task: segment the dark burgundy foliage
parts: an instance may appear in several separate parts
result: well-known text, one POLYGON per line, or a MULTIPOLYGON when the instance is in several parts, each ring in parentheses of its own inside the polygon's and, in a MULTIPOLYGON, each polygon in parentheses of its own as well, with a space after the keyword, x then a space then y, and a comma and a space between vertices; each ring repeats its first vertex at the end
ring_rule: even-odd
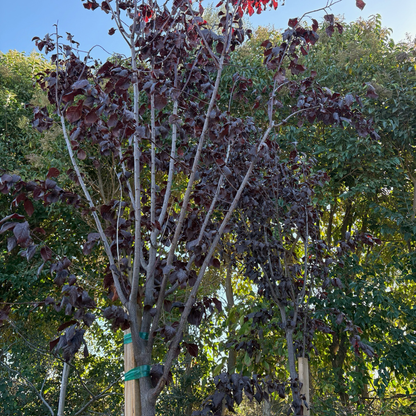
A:
POLYGON ((3 321, 7 320, 9 315, 11 311, 11 305, 7 304, 0 310, 0 324, 3 324, 3 321))
MULTIPOLYGON (((357 355, 362 350, 371 358, 374 354, 373 349, 359 339, 360 330, 347 316, 337 309, 311 312, 306 299, 312 297, 325 298, 330 285, 336 290, 344 287, 339 277, 329 277, 334 268, 343 266, 345 257, 364 245, 371 246, 382 242, 368 234, 346 235, 344 240, 338 242, 336 247, 328 247, 320 232, 319 225, 321 213, 313 202, 315 188, 324 186, 329 179, 325 172, 314 172, 313 160, 293 149, 288 156, 281 152, 278 145, 270 141, 262 159, 257 162, 258 171, 246 187, 231 227, 235 230, 235 239, 228 242, 229 248, 227 252, 232 253, 232 260, 239 264, 243 262, 246 275, 258 289, 258 295, 270 302, 270 308, 248 314, 244 321, 252 321, 252 332, 254 338, 246 337, 230 341, 226 347, 245 351, 251 358, 261 347, 258 340, 264 331, 283 331, 289 347, 293 345, 293 356, 308 356, 314 348, 313 343, 315 332, 334 333, 328 321, 316 318, 320 315, 333 318, 337 325, 343 325, 351 335, 351 343, 357 355), (278 315, 281 319, 277 326, 270 326, 270 321, 278 315), (300 340, 292 341, 297 334, 303 335, 300 340), (303 257, 296 257, 299 250, 303 253, 303 257)), ((303 399, 295 373, 291 373, 290 387, 292 391, 294 413, 300 414, 303 399)), ((213 411, 219 411, 212 398, 204 407, 213 411)), ((232 399, 222 396, 228 406, 232 406, 232 399)))
POLYGON ((197 344, 195 344, 183 342, 183 345, 187 350, 190 355, 194 357, 197 357, 198 353, 198 349, 199 349, 197 344))
POLYGON ((124 329, 122 330, 130 328, 129 327, 128 317, 127 315, 121 307, 117 307, 117 306, 112 305, 103 310, 103 316, 108 319, 112 322, 112 328, 115 330, 119 328, 124 329))
POLYGON ((223 374, 215 377, 214 382, 216 386, 216 392, 207 398, 203 405, 203 410, 194 412, 192 416, 204 416, 210 414, 214 416, 221 416, 224 403, 226 409, 231 412, 235 412, 234 408, 240 404, 245 396, 251 401, 255 399, 260 403, 263 399, 268 401, 271 393, 276 392, 282 398, 286 398, 285 389, 285 384, 273 381, 270 377, 260 378, 255 375, 252 378, 238 374, 223 374))
POLYGON ((69 361, 75 354, 80 349, 81 345, 85 342, 83 336, 84 338, 85 329, 80 329, 74 324, 66 330, 67 331, 56 340, 52 341, 50 344, 51 349, 55 348, 62 351, 62 356, 65 361, 69 361))
MULTIPOLYGON (((150 374, 151 383, 154 388, 155 388, 162 377, 164 373, 164 366, 160 364, 156 364, 151 367, 150 374)), ((173 380, 171 371, 170 373, 169 371, 168 377, 166 382, 167 386, 173 380)))

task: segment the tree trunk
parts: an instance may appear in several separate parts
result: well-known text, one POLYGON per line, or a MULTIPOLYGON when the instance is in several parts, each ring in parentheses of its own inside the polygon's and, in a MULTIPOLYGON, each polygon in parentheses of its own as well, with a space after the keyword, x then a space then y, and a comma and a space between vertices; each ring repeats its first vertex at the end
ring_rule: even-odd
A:
POLYGON ((340 238, 341 240, 345 240, 345 235, 348 229, 352 222, 352 200, 348 199, 346 202, 345 214, 341 228, 341 234, 340 238))
POLYGON ((356 372, 361 374, 362 379, 363 383, 361 387, 361 393, 358 400, 358 405, 367 403, 365 399, 369 397, 367 380, 368 378, 368 374, 363 357, 359 357, 359 363, 356 367, 356 372))
POLYGON ((342 331, 339 335, 336 331, 333 335, 333 341, 330 347, 331 358, 332 366, 334 374, 336 381, 335 392, 338 394, 342 404, 346 407, 349 403, 349 397, 346 390, 345 380, 343 374, 343 367, 347 353, 348 349, 348 342, 347 335, 342 331))
MULTIPOLYGON (((185 357, 186 366, 185 375, 185 380, 188 384, 186 387, 186 391, 189 397, 193 396, 192 395, 192 384, 189 379, 191 375, 191 372, 192 358, 188 351, 185 357)), ((186 407, 185 412, 184 411, 185 416, 192 416, 193 411, 192 404, 193 403, 189 403, 186 407)))
POLYGON ((330 248, 332 244, 332 236, 333 220, 334 216, 337 206, 337 199, 335 199, 335 202, 331 205, 328 223, 327 232, 327 244, 330 248))
MULTIPOLYGON (((150 393, 151 389, 150 377, 144 377, 140 379, 141 404, 142 416, 156 416, 156 400, 154 400, 150 393)), ((125 415, 128 416, 130 415, 125 415)))
POLYGON ((412 176, 411 177, 413 184, 414 188, 413 197, 413 212, 411 218, 412 221, 414 221, 416 216, 416 178, 412 176))
POLYGON ((288 353, 289 369, 291 384, 292 397, 293 401, 292 404, 293 412, 294 416, 302 416, 302 402, 300 398, 300 388, 299 384, 298 375, 296 369, 295 347, 293 341, 293 329, 288 329, 290 330, 286 330, 286 337, 288 353))
POLYGON ((269 401, 264 400, 263 402, 262 409, 262 416, 271 416, 271 397, 270 395, 269 401))
POLYGON ((306 400, 306 406, 304 402, 302 405, 303 409, 303 416, 310 416, 310 400, 309 377, 309 363, 308 358, 304 357, 299 357, 298 361, 298 365, 299 379, 302 384, 301 393, 305 396, 306 400))
POLYGON ((63 367, 62 376, 60 395, 59 400, 58 411, 57 416, 63 416, 64 414, 65 401, 68 382, 69 372, 70 368, 69 364, 65 362, 63 367))
MULTIPOLYGON (((225 286, 227 302, 227 308, 229 312, 234 305, 234 301, 232 283, 232 264, 228 256, 226 257, 227 265, 227 270, 225 286)), ((228 359, 227 368, 229 374, 233 374, 235 370, 236 360, 236 352, 234 348, 230 348, 229 353, 228 359)), ((230 329, 230 337, 234 336, 234 332, 230 329)))

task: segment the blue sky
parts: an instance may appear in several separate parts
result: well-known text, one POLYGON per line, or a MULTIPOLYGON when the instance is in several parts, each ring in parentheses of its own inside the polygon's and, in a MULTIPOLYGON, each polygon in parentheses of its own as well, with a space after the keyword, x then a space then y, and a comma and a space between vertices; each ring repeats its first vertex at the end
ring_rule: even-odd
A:
MULTIPOLYGON (((3 0, 1 5, 0 22, 0 51, 7 52, 10 48, 29 53, 34 49, 34 43, 30 40, 35 36, 43 37, 47 33, 55 31, 53 25, 58 21, 60 33, 70 32, 74 35, 74 39, 81 43, 81 49, 88 49, 95 45, 100 45, 110 52, 127 52, 120 35, 109 36, 107 32, 112 26, 111 18, 99 9, 93 12, 84 9, 81 0, 3 0)), ((414 37, 416 33, 416 0, 366 0, 366 6, 362 12, 355 5, 355 0, 343 0, 332 7, 332 13, 344 16, 347 21, 353 21, 360 17, 365 18, 375 14, 381 14, 383 25, 393 29, 392 37, 396 42, 404 39, 407 31, 414 37)), ((258 25, 267 26, 273 26, 277 29, 286 28, 288 19, 300 16, 305 12, 319 8, 326 4, 326 0, 287 0, 283 6, 279 0, 279 8, 275 11, 267 11, 260 15, 254 15, 249 19, 254 27, 258 25)), ((104 51, 96 49, 93 55, 103 60, 108 56, 104 51)), ((321 11, 316 13, 315 17, 319 20, 325 14, 321 11)))

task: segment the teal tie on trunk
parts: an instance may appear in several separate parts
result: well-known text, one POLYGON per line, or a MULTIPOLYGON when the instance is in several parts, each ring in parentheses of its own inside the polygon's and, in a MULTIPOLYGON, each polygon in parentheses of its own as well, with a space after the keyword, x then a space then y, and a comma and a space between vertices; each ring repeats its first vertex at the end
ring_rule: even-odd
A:
MULTIPOLYGON (((127 372, 124 377, 125 381, 134 380, 139 379, 143 377, 148 377, 150 374, 150 366, 148 365, 144 365, 132 369, 127 372)), ((131 333, 129 333, 124 335, 124 344, 128 344, 132 342, 132 338, 131 333)), ((139 332, 139 337, 143 339, 143 340, 147 340, 149 336, 149 333, 145 332, 139 332)))
POLYGON ((143 377, 148 377, 150 374, 150 366, 148 365, 144 365, 132 369, 127 372, 124 377, 125 381, 134 380, 139 379, 143 377))
MULTIPOLYGON (((131 333, 127 333, 129 334, 124 335, 124 344, 128 344, 132 342, 132 338, 131 333)), ((139 332, 139 337, 143 339, 144 340, 148 340, 149 336, 149 333, 145 332, 139 332)))

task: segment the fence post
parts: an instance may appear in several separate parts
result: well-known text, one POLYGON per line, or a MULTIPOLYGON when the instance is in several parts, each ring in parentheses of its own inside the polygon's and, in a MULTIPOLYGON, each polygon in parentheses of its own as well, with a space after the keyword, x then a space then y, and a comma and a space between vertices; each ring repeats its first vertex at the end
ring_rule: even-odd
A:
POLYGON ((301 394, 304 394, 309 408, 306 408, 302 402, 303 410, 303 416, 310 416, 310 408, 311 404, 310 400, 309 379, 309 367, 308 358, 304 357, 298 357, 298 364, 299 380, 303 385, 301 390, 301 394))
MULTIPOLYGON (((124 389, 125 407, 124 416, 141 416, 141 408, 140 395, 139 380, 130 380, 124 382, 124 389)), ((132 369, 136 367, 133 350, 133 346, 131 340, 131 333, 129 328, 128 330, 124 331, 124 367, 125 373, 132 369)))

